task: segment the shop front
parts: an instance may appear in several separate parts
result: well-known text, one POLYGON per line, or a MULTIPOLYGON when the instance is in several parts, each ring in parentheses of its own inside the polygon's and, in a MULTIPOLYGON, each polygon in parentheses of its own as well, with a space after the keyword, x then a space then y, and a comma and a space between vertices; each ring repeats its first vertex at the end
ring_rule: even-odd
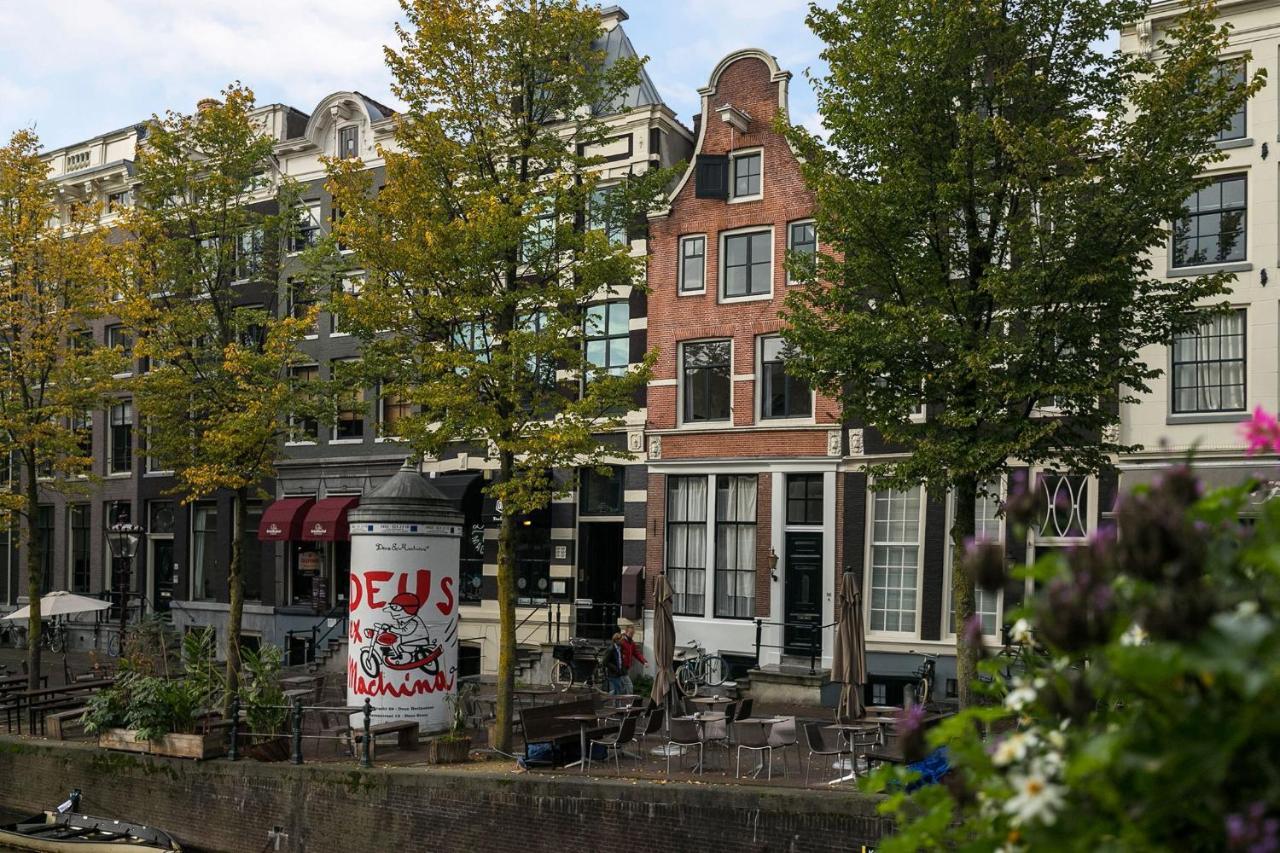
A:
POLYGON ((309 496, 283 498, 266 507, 259 528, 259 540, 285 542, 287 568, 286 611, 324 614, 336 607, 346 605, 349 581, 351 548, 347 513, 359 504, 359 496, 331 496, 317 500, 309 496))

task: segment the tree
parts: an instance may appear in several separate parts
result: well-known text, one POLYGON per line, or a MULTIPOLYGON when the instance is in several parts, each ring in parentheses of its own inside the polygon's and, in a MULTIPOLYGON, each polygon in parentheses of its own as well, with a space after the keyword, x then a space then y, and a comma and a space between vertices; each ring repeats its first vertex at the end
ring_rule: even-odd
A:
POLYGON ((500 635, 496 748, 510 749, 515 668, 515 530, 520 515, 545 506, 557 490, 551 472, 556 466, 596 465, 623 452, 603 442, 598 432, 618 424, 646 380, 650 362, 617 376, 588 362, 584 339, 592 320, 586 307, 620 285, 637 285, 642 266, 620 234, 645 205, 655 200, 667 174, 635 176, 611 194, 601 191, 592 146, 606 138, 602 116, 638 78, 640 63, 626 59, 605 67, 603 52, 592 45, 599 35, 599 12, 570 0, 405 0, 400 50, 387 50, 396 93, 409 107, 396 129, 396 150, 386 150, 386 183, 375 196, 359 163, 341 160, 331 164, 333 190, 345 214, 336 232, 368 273, 359 297, 338 300, 345 322, 363 339, 365 375, 416 411, 397 430, 416 452, 435 455, 455 440, 486 448, 498 471, 486 490, 502 506, 497 555, 500 635))
POLYGON ((49 168, 41 157, 38 138, 32 131, 20 130, 0 150, 0 455, 11 468, 0 502, 8 526, 10 512, 20 518, 22 548, 27 564, 29 687, 38 688, 41 669, 41 627, 40 596, 54 580, 44 576, 42 560, 52 543, 41 541, 36 527, 41 489, 74 488, 92 471, 91 412, 101 406, 121 361, 119 352, 94 347, 90 322, 102 314, 109 295, 119 288, 117 253, 97 220, 98 208, 90 202, 63 204, 48 176, 49 168))
MULTIPOLYGON (((1160 45, 1162 60, 1102 51, 1107 34, 1142 17, 1145 0, 923 2, 919 0, 843 0, 830 10, 812 8, 807 21, 821 39, 831 74, 816 85, 828 139, 791 129, 816 199, 818 232, 828 249, 809 276, 830 286, 806 287, 790 301, 787 316, 797 372, 840 397, 847 416, 876 429, 910 455, 874 469, 874 475, 955 495, 952 545, 958 554, 974 532, 975 499, 998 484, 1010 461, 1053 464, 1076 473, 1104 471, 1123 448, 1109 436, 1123 402, 1132 401, 1161 370, 1143 360, 1142 351, 1204 321, 1198 306, 1226 292, 1227 273, 1170 281, 1152 273, 1148 252, 1168 239, 1167 223, 1182 219, 1185 200, 1207 181, 1198 175, 1218 157, 1211 138, 1262 84, 1261 72, 1239 87, 1217 72, 1217 56, 1227 42, 1208 5, 1193 4, 1160 45), (928 406, 924 422, 910 416, 921 402, 928 406)), ((952 592, 958 639, 957 664, 961 703, 968 704, 980 631, 971 639, 975 584, 957 557, 952 592)))
POLYGON ((273 138, 263 132, 254 116, 255 98, 250 90, 234 83, 223 91, 221 101, 205 100, 195 115, 168 114, 149 123, 146 140, 137 157, 138 203, 127 219, 137 276, 120 314, 137 333, 136 353, 148 366, 134 386, 137 408, 146 428, 146 454, 176 478, 175 492, 185 504, 226 489, 234 493, 233 543, 228 567, 227 676, 230 697, 238 685, 243 587, 241 572, 248 500, 274 472, 273 464, 287 429, 289 414, 312 403, 307 384, 290 382, 290 367, 304 360, 296 346, 314 326, 315 314, 280 316, 281 267, 296 219, 296 190, 286 178, 272 171, 273 138))

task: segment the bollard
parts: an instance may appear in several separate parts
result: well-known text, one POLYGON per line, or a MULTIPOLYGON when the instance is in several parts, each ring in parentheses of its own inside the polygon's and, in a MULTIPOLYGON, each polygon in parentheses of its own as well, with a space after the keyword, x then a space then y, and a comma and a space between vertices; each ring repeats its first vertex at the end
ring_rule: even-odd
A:
POLYGON ((303 706, 301 697, 295 697, 292 734, 293 740, 293 747, 291 761, 294 765, 299 765, 303 764, 302 746, 302 728, 303 706))
POLYGON ((363 711, 363 732, 362 751, 359 764, 363 768, 367 768, 371 767, 370 753, 371 745, 371 720, 372 708, 370 699, 366 698, 364 702, 363 711))
POLYGON ((755 620, 755 656, 758 667, 760 659, 760 652, 762 637, 763 620, 758 617, 755 620))
POLYGON ((810 675, 816 675, 816 661, 819 653, 820 627, 811 625, 810 628, 810 675))
POLYGON ((228 734, 228 759, 231 761, 238 761, 238 731, 240 712, 240 700, 238 694, 233 694, 230 708, 231 722, 228 734))

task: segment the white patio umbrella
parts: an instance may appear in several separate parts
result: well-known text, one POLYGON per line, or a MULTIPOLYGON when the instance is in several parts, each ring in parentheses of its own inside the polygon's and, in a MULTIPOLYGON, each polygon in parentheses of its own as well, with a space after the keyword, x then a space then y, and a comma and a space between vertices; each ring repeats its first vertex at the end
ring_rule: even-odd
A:
MULTIPOLYGON (((54 591, 41 597, 40 601, 41 605, 40 610, 42 619, 50 617, 105 610, 111 606, 109 602, 64 591, 54 591)), ((31 614, 29 605, 1 618, 8 621, 27 620, 31 614)))

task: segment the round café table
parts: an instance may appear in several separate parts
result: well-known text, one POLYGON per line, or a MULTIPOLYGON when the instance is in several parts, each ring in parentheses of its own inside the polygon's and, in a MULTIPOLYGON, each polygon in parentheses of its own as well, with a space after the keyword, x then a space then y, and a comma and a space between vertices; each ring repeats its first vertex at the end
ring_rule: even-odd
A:
POLYGON ((594 713, 582 713, 559 716, 555 719, 577 722, 580 730, 580 744, 581 750, 579 760, 566 765, 566 769, 575 765, 579 766, 582 773, 586 772, 588 741, 587 735, 590 727, 595 725, 600 717, 594 713))

